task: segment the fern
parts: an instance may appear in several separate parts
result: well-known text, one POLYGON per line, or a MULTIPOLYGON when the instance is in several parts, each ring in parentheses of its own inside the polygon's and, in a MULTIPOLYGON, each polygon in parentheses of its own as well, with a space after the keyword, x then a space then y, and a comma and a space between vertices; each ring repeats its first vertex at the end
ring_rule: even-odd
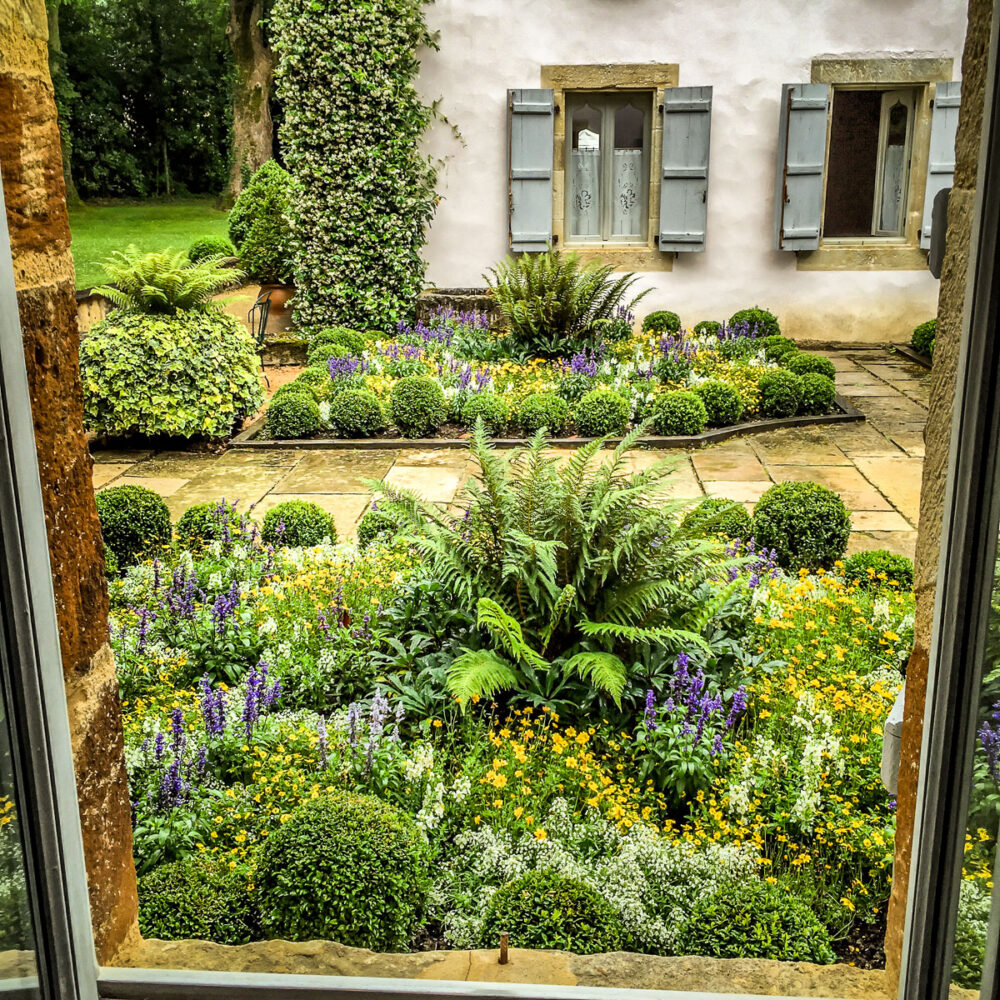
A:
POLYGON ((487 598, 480 598, 477 607, 477 624, 497 640, 517 662, 521 662, 531 667, 539 668, 547 666, 547 661, 527 644, 524 640, 521 626, 495 602, 487 598))
POLYGON ((478 697, 490 697, 497 693, 517 687, 521 678, 508 661, 490 650, 469 651, 452 661, 447 671, 446 682, 449 693, 458 698, 464 707, 471 701, 478 697))
POLYGON ((618 657, 608 652, 581 652, 570 658, 566 663, 564 669, 568 672, 575 673, 598 689, 609 695, 618 707, 621 708, 621 698, 627 678, 627 672, 624 662, 618 657))

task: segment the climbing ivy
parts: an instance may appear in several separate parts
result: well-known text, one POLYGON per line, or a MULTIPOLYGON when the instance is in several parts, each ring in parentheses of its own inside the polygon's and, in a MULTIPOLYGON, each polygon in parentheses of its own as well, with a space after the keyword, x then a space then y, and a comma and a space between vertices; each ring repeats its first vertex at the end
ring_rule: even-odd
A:
POLYGON ((389 330, 410 313, 423 284, 425 264, 421 256, 426 226, 434 213, 436 173, 419 145, 432 114, 412 85, 419 68, 418 48, 435 45, 424 18, 424 0, 275 0, 271 24, 278 61, 277 88, 286 113, 279 133, 285 160, 297 188, 290 211, 297 322, 306 329, 338 323, 356 328, 389 330))

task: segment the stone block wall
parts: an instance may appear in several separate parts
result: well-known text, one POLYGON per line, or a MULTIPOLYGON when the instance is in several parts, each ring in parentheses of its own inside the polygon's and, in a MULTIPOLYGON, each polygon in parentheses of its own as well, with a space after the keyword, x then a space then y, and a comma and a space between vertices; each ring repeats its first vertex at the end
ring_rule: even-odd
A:
POLYGON ((107 641, 107 594, 104 576, 104 556, 91 481, 92 464, 83 430, 75 286, 57 120, 48 66, 45 0, 0 0, 0 160, 33 414, 73 743, 94 930, 99 960, 107 961, 127 937, 137 933, 135 873, 132 861, 130 810, 124 760, 121 714, 112 653, 107 641))

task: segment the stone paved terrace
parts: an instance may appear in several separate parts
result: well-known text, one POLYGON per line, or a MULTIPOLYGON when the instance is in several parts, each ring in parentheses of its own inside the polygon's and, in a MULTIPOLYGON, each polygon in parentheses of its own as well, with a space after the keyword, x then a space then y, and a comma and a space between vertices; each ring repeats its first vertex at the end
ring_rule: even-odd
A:
MULTIPOLYGON (((642 468, 668 454, 678 461, 669 481, 669 493, 682 499, 721 495, 750 507, 773 482, 811 479, 839 492, 852 512, 853 531, 849 551, 885 547, 912 557, 916 538, 929 372, 887 349, 862 348, 822 352, 836 364, 838 390, 867 415, 866 422, 786 429, 734 439, 692 453, 649 451, 632 456, 633 467, 642 468)), ((130 483, 149 487, 164 496, 174 520, 192 504, 226 498, 261 517, 280 501, 296 498, 312 500, 333 514, 340 537, 350 537, 369 500, 365 481, 383 478, 438 502, 449 503, 472 469, 466 450, 415 450, 402 444, 395 450, 231 449, 217 456, 196 452, 94 449, 94 484, 97 489, 130 483)), ((286 371, 271 379, 272 388, 293 374, 286 371)))

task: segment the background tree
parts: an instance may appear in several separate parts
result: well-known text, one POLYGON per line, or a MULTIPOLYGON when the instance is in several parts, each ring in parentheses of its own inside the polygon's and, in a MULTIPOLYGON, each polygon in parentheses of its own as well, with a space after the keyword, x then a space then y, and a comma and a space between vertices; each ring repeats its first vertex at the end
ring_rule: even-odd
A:
POLYGON ((52 78, 55 101, 58 110, 63 169, 68 204, 74 204, 80 201, 73 179, 72 170, 72 142, 70 124, 72 104, 77 95, 66 71, 66 58, 61 46, 59 14, 61 0, 47 0, 46 5, 48 28, 48 49, 50 74, 52 78))

